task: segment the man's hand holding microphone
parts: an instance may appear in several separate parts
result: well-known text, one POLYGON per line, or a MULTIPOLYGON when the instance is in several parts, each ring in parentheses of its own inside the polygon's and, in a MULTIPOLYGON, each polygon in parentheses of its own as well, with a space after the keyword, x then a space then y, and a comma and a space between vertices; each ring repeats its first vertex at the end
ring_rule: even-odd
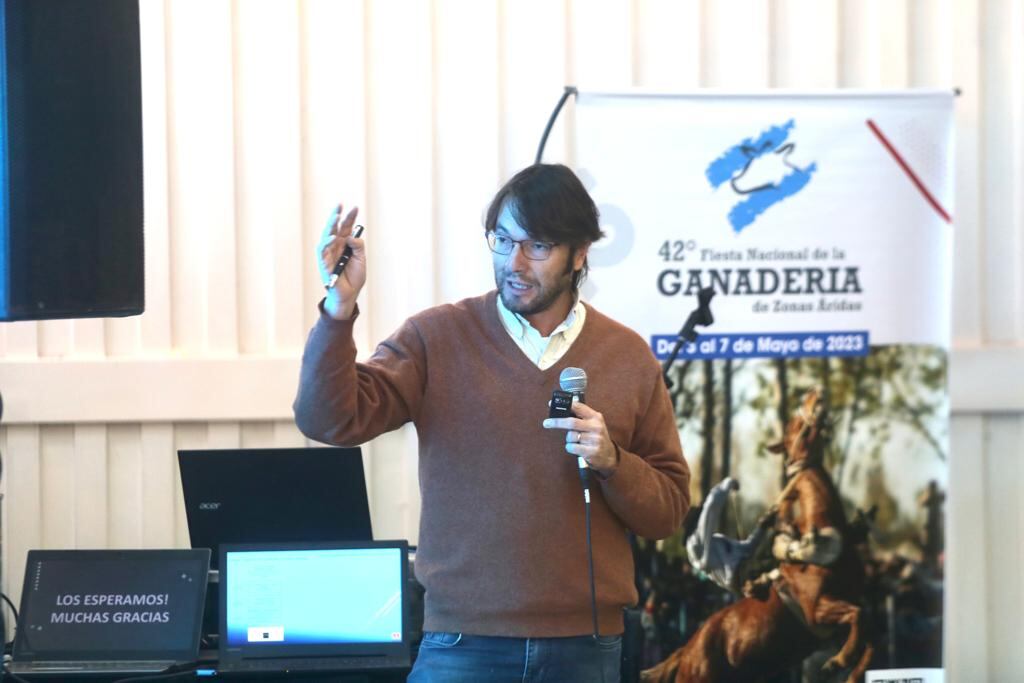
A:
POLYGON ((589 467, 606 476, 610 475, 618 465, 619 457, 618 449, 609 434, 602 414, 578 400, 573 400, 571 409, 576 417, 552 418, 544 419, 543 426, 548 429, 566 429, 566 452, 584 459, 589 467))
POLYGON ((553 392, 549 416, 542 424, 545 429, 566 429, 566 452, 577 456, 582 477, 583 468, 593 469, 606 479, 618 466, 620 454, 617 446, 610 437, 603 414, 585 404, 584 397, 588 382, 586 371, 576 367, 567 367, 560 373, 559 384, 560 389, 553 392))

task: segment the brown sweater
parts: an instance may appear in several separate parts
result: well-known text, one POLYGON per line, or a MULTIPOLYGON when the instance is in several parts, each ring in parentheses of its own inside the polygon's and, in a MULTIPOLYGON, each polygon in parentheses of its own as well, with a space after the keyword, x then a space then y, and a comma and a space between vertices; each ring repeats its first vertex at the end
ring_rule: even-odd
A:
POLYGON ((574 457, 564 451, 565 431, 542 428, 551 394, 564 367, 581 367, 588 373, 587 403, 604 416, 611 437, 620 449, 620 465, 607 480, 592 479, 592 533, 600 630, 603 635, 622 632, 622 609, 637 602, 627 529, 647 538, 663 538, 677 530, 689 505, 689 470, 682 456, 673 410, 657 363, 645 342, 635 333, 588 306, 584 330, 556 365, 541 371, 520 350, 502 326, 492 293, 427 310, 410 319, 364 363, 357 363, 351 321, 336 321, 323 314, 308 338, 294 410, 299 429, 311 439, 339 445, 358 445, 412 420, 419 436, 419 479, 423 502, 415 573, 426 589, 424 629, 499 636, 546 637, 585 635, 592 631, 582 492, 574 457))

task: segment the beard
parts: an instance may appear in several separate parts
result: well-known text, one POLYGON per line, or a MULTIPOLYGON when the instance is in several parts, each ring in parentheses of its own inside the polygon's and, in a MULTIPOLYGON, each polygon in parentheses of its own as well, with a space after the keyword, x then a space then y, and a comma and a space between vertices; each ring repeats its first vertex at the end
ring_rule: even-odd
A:
POLYGON ((571 272, 549 283, 542 283, 521 278, 516 279, 531 287, 521 294, 508 283, 508 274, 505 270, 495 275, 496 285, 503 304, 509 311, 523 316, 527 316, 539 313, 548 309, 566 293, 571 291, 571 272))

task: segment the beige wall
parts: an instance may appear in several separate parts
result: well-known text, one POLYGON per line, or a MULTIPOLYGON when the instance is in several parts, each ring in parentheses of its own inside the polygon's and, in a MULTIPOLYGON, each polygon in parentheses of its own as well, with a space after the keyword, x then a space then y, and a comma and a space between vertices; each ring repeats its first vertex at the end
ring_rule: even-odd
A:
MULTIPOLYGON (((7 594, 19 595, 25 550, 34 547, 150 547, 188 544, 173 452, 182 447, 302 445, 289 413, 302 343, 320 290, 309 257, 325 216, 337 198, 363 206, 372 252, 358 341, 364 351, 417 309, 479 292, 491 285, 486 248, 479 236, 481 210, 500 181, 532 160, 541 131, 564 85, 688 89, 957 87, 957 176, 949 543, 947 658, 952 681, 1009 681, 1024 678, 1024 650, 1015 642, 1024 625, 1024 502, 1024 103, 1024 0, 435 0, 431 1, 141 0, 144 89, 147 313, 132 319, 0 324, 0 385, 6 408, 0 441, 3 458, 3 586, 7 594)), ((366 449, 375 528, 382 535, 416 539, 419 499, 415 476, 415 435, 409 430, 378 439, 366 449)), ((548 144, 547 159, 567 159, 563 123, 548 144)))

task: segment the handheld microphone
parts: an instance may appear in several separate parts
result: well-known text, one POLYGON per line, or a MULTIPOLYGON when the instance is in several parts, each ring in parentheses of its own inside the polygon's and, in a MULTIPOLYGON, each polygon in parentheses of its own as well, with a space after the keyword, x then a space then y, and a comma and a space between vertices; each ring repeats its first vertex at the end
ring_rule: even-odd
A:
MULTIPOLYGON (((585 390, 587 386, 587 376, 584 370, 574 367, 567 367, 560 373, 559 380, 560 387, 562 391, 567 393, 581 402, 585 402, 585 390)), ((578 456, 578 466, 580 470, 590 469, 588 463, 582 456, 578 456)))
POLYGON ((560 374, 559 378, 560 388, 564 391, 570 393, 581 402, 585 402, 584 392, 587 386, 587 376, 584 370, 574 367, 566 367, 560 374))
MULTIPOLYGON (((587 553, 590 581, 591 607, 595 641, 599 636, 599 629, 597 613, 591 533, 591 523, 590 466, 582 456, 577 456, 578 472, 584 495, 587 553)), ((570 409, 572 399, 575 398, 584 403, 587 381, 587 376, 584 370, 574 367, 567 367, 560 373, 559 382, 561 391, 554 392, 569 397, 570 409)))

